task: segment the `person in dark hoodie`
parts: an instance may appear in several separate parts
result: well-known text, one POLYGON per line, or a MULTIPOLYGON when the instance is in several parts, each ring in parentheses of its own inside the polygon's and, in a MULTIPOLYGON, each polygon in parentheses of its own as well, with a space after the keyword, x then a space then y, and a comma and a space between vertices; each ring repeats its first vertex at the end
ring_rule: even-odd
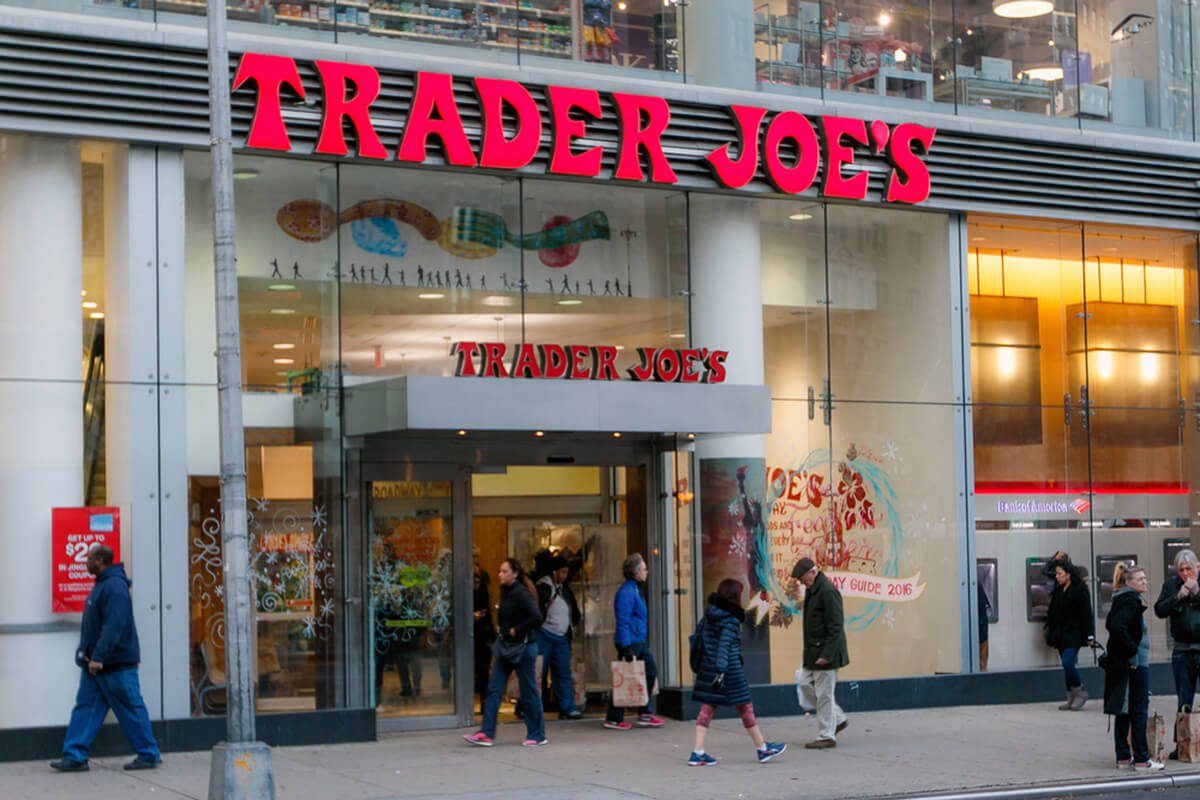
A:
POLYGON ((1146 573, 1143 567, 1118 563, 1114 573, 1114 592, 1106 626, 1109 636, 1105 668, 1104 713, 1115 715, 1114 736, 1117 769, 1131 767, 1136 771, 1155 771, 1164 769, 1164 764, 1150 758, 1147 737, 1147 722, 1149 699, 1149 637, 1144 616, 1146 607, 1142 596, 1146 590, 1146 573))
POLYGON ((483 718, 479 732, 463 736, 466 741, 476 746, 491 747, 494 742, 499 708, 509 675, 516 670, 520 688, 520 703, 527 732, 523 746, 534 747, 549 744, 545 735, 543 709, 534 674, 538 651, 534 633, 543 621, 537 605, 537 591, 517 560, 510 557, 501 562, 497 573, 500 585, 500 598, 498 614, 499 636, 494 647, 492 670, 482 714, 483 718))
POLYGON ((125 770, 151 769, 161 764, 161 754, 151 729, 148 711, 141 696, 138 678, 140 648, 134 620, 128 579, 121 563, 114 563, 113 549, 102 545, 93 548, 88 554, 87 569, 97 579, 87 599, 82 620, 80 641, 74 659, 81 670, 80 682, 65 738, 62 758, 49 764, 53 769, 64 772, 87 771, 89 767, 89 749, 109 709, 113 711, 121 729, 136 752, 136 758, 124 765, 125 770))
POLYGON ((689 767, 715 765, 718 759, 706 753, 704 746, 706 735, 717 706, 735 706, 746 730, 756 747, 758 762, 768 762, 786 750, 786 744, 765 741, 756 721, 750 691, 744 671, 741 649, 741 629, 746 617, 741 605, 742 584, 737 579, 727 578, 718 585, 716 592, 709 596, 704 616, 699 626, 703 649, 701 664, 695 678, 693 698, 701 703, 696 722, 694 749, 688 760, 689 767))
POLYGON ((1056 564, 1054 571, 1055 587, 1051 595, 1045 627, 1045 637, 1048 645, 1058 650, 1066 684, 1066 702, 1058 706, 1059 710, 1081 710, 1088 699, 1077 664, 1079 650, 1094 641, 1094 619, 1090 595, 1078 570, 1068 560, 1056 564))

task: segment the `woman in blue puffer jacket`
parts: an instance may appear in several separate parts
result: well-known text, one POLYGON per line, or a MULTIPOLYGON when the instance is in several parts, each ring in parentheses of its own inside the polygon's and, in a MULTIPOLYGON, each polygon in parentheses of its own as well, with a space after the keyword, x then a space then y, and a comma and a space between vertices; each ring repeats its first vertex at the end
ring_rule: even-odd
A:
POLYGON ((704 745, 706 734, 717 706, 735 706, 749 735, 756 745, 759 763, 769 761, 786 750, 786 744, 766 742, 755 719, 749 686, 745 676, 741 651, 741 628, 746 618, 740 600, 743 587, 737 579, 727 578, 718 585, 716 592, 709 596, 702 623, 703 657, 696 679, 692 697, 702 704, 696 722, 695 747, 688 760, 689 766, 705 766, 717 764, 717 759, 705 752, 704 745))

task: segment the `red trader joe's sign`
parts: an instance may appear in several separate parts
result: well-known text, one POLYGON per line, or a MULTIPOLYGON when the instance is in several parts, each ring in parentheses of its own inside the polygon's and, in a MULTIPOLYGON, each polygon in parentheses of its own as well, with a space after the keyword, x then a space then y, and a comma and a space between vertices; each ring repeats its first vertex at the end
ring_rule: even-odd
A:
MULTIPOLYGON (((456 342, 452 347, 452 354, 457 356, 455 375, 459 377, 497 377, 609 381, 622 379, 615 364, 618 353, 617 347, 523 343, 515 346, 510 354, 508 345, 501 343, 456 342)), ((728 351, 703 348, 688 348, 680 349, 643 347, 637 349, 638 363, 626 369, 628 379, 639 382, 720 383, 725 381, 728 351)))
POLYGON ((52 613, 70 613, 81 612, 95 579, 87 572, 87 557, 91 548, 97 545, 106 545, 113 550, 116 562, 120 560, 120 509, 113 507, 52 508, 52 613))
MULTIPOLYGON (((547 132, 550 150, 548 172, 561 176, 598 177, 606 155, 600 145, 579 145, 589 137, 589 124, 616 122, 619 140, 611 171, 616 180, 672 185, 679 181, 662 144, 671 122, 671 101, 661 97, 611 91, 614 120, 606 120, 600 92, 589 88, 545 86, 546 119, 530 89, 515 80, 477 77, 471 81, 482 114, 478 148, 472 144, 461 115, 451 74, 420 71, 415 74, 413 95, 399 139, 384 143, 372 120, 372 107, 382 92, 381 73, 371 65, 319 60, 312 62, 320 80, 322 123, 314 152, 334 156, 349 156, 345 127, 353 128, 358 158, 424 163, 431 145, 439 148, 451 166, 517 171, 532 164, 547 132)), ((782 194, 799 194, 810 190, 821 171, 821 195, 861 201, 867 197, 869 173, 854 161, 857 155, 883 156, 891 168, 884 193, 885 201, 913 204, 924 202, 931 192, 931 175, 923 157, 929 153, 937 130, 914 123, 895 124, 825 114, 813 120, 795 110, 772 111, 764 107, 735 105, 726 108, 738 137, 703 155, 704 162, 720 185, 734 190, 747 186, 762 169, 765 178, 782 194)), ((295 97, 309 102, 296 60, 288 56, 244 53, 232 89, 253 85, 257 97, 246 147, 289 152, 292 144, 284 117, 284 87, 295 97)))

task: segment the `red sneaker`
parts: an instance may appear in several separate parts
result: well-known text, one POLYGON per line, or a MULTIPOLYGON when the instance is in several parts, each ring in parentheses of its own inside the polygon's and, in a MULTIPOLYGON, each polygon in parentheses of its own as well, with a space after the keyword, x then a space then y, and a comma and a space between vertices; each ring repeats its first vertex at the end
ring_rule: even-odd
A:
POLYGON ((632 724, 624 721, 616 722, 606 720, 603 724, 605 728, 612 730, 625 731, 631 730, 633 726, 632 724))
POLYGON ((641 727, 658 728, 662 727, 666 724, 664 720, 652 714, 642 714, 638 716, 637 725, 641 727))
POLYGON ((492 737, 487 736, 484 732, 480 731, 473 734, 467 735, 463 737, 467 742, 477 746, 490 747, 494 744, 492 737))

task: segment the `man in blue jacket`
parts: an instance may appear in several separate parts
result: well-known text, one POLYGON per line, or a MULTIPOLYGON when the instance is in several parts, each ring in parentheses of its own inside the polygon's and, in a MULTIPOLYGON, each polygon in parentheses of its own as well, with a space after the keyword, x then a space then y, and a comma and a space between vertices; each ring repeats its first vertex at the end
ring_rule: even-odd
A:
MULTIPOLYGON (((626 661, 644 660, 647 690, 652 693, 657 676, 657 667, 648 646, 647 607, 638 585, 647 579, 648 569, 644 558, 638 553, 627 556, 622 567, 625 581, 616 593, 614 600, 615 633, 614 640, 619 658, 626 661)), ((604 725, 608 729, 624 731, 630 730, 634 725, 624 721, 625 709, 613 706, 610 700, 604 725)), ((637 725, 641 727, 660 728, 665 724, 662 719, 652 714, 648 700, 647 705, 638 710, 637 725)))
POLYGON ((83 615, 80 641, 74 659, 81 670, 80 683, 65 738, 62 758, 49 764, 54 770, 66 772, 89 770, 89 749, 102 724, 107 712, 111 707, 123 732, 137 753, 136 758, 125 765, 126 770, 153 769, 161 763, 161 755, 151 729, 148 711, 141 697, 137 666, 140 660, 140 648, 134 621, 128 579, 121 563, 113 564, 114 554, 111 548, 101 545, 89 552, 87 569, 97 579, 87 599, 83 615))

